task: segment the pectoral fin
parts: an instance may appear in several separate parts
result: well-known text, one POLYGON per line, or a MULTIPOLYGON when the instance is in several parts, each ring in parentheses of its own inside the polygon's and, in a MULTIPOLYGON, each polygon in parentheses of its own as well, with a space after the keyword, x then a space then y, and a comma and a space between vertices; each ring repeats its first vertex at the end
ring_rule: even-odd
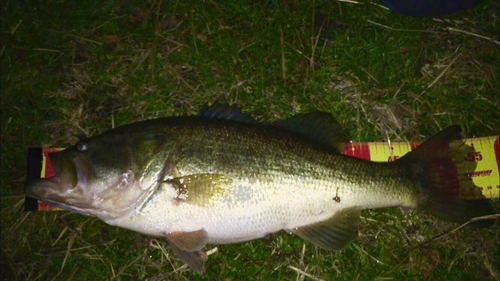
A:
POLYGON ((177 256, 193 270, 201 275, 204 271, 204 262, 207 256, 201 249, 207 244, 208 239, 207 232, 203 229, 191 232, 174 232, 166 234, 167 240, 169 244, 173 249, 177 256))
POLYGON ((166 181, 170 183, 177 189, 178 193, 176 199, 180 204, 181 202, 201 206, 212 206, 221 201, 229 195, 233 187, 232 184, 232 179, 220 174, 196 174, 179 177, 176 177, 166 181))
POLYGON ((326 250, 333 251, 339 251, 345 248, 350 243, 358 237, 358 229, 360 222, 360 207, 351 207, 338 212, 330 218, 320 222, 300 227, 292 230, 292 232, 320 247, 326 250))

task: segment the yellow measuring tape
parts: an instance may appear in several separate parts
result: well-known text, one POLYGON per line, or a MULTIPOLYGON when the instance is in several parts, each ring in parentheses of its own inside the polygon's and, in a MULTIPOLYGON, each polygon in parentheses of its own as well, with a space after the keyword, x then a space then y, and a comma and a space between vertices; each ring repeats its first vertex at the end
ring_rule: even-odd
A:
MULTIPOLYGON (((480 199, 484 197, 489 198, 500 198, 500 181, 499 168, 500 164, 499 145, 499 136, 493 136, 491 137, 483 137, 464 139, 465 143, 474 148, 475 152, 464 156, 464 161, 475 162, 477 165, 474 171, 461 171, 458 176, 472 178, 475 187, 469 186, 460 186, 458 193, 458 198, 465 199, 480 199)), ((353 143, 347 144, 344 154, 376 162, 386 162, 396 160, 418 146, 421 143, 403 142, 397 142, 393 143, 385 142, 368 142, 366 143, 353 143)))

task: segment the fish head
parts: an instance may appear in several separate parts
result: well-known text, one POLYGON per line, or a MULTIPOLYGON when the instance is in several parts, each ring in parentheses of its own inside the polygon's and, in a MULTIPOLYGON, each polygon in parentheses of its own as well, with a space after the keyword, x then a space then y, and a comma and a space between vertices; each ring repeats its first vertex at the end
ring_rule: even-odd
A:
POLYGON ((49 154, 48 158, 54 171, 54 176, 50 178, 36 179, 27 183, 26 195, 33 197, 67 210, 87 215, 99 217, 104 220, 116 218, 122 216, 143 202, 147 196, 150 188, 143 188, 138 180, 140 176, 135 173, 141 164, 136 162, 145 157, 137 157, 126 138, 118 138, 109 136, 101 136, 81 141, 75 145, 59 152, 49 154))

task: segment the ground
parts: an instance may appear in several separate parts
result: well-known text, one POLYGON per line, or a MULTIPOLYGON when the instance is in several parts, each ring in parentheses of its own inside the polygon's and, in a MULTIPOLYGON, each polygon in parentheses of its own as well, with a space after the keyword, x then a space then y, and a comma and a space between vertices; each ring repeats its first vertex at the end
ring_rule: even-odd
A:
POLYGON ((66 147, 78 140, 130 122, 165 116, 195 114, 205 104, 217 101, 235 104, 259 120, 270 121, 318 110, 332 113, 349 131, 353 141, 421 141, 450 124, 461 124, 467 137, 499 135, 499 1, 483 1, 474 9, 444 18, 421 19, 406 17, 387 10, 375 3, 340 0, 228 1, 3 1, 1 5, 1 189, 1 280, 303 280, 400 280, 404 279, 499 280, 499 223, 490 229, 474 230, 463 228, 434 241, 430 239, 457 227, 425 215, 396 208, 363 212, 359 239, 342 252, 330 253, 287 233, 275 234, 269 238, 235 245, 212 245, 204 276, 199 276, 181 265, 164 240, 151 238, 107 225, 99 220, 67 212, 23 213, 26 152, 29 146, 66 147))

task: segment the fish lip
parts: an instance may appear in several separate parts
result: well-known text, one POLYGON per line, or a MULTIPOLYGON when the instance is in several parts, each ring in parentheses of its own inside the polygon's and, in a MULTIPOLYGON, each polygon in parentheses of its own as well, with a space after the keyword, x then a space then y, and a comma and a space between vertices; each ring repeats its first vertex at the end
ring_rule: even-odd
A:
POLYGON ((43 178, 31 180, 27 182, 26 190, 25 194, 27 197, 31 197, 49 204, 62 209, 78 213, 84 215, 92 215, 90 210, 93 209, 92 206, 86 206, 86 208, 82 208, 71 203, 73 197, 69 197, 61 196, 58 192, 54 192, 59 186, 59 181, 58 177, 53 177, 49 178, 43 178))
POLYGON ((81 209, 81 208, 64 203, 44 198, 40 198, 38 195, 26 192, 26 196, 35 198, 36 199, 42 201, 55 207, 56 207, 69 211, 88 216, 94 216, 87 210, 81 209))
POLYGON ((51 189, 57 188, 59 186, 58 181, 55 177, 50 177, 52 178, 42 178, 31 180, 28 181, 26 185, 26 190, 25 192, 26 196, 35 198, 44 201, 48 190, 51 189))
POLYGON ((27 181, 25 194, 29 197, 35 198, 42 201, 56 205, 66 204, 73 197, 69 194, 69 191, 73 191, 78 188, 79 178, 80 178, 77 173, 77 164, 72 157, 66 157, 58 153, 49 154, 48 157, 51 165, 54 171, 54 176, 47 178, 40 178, 27 181))

